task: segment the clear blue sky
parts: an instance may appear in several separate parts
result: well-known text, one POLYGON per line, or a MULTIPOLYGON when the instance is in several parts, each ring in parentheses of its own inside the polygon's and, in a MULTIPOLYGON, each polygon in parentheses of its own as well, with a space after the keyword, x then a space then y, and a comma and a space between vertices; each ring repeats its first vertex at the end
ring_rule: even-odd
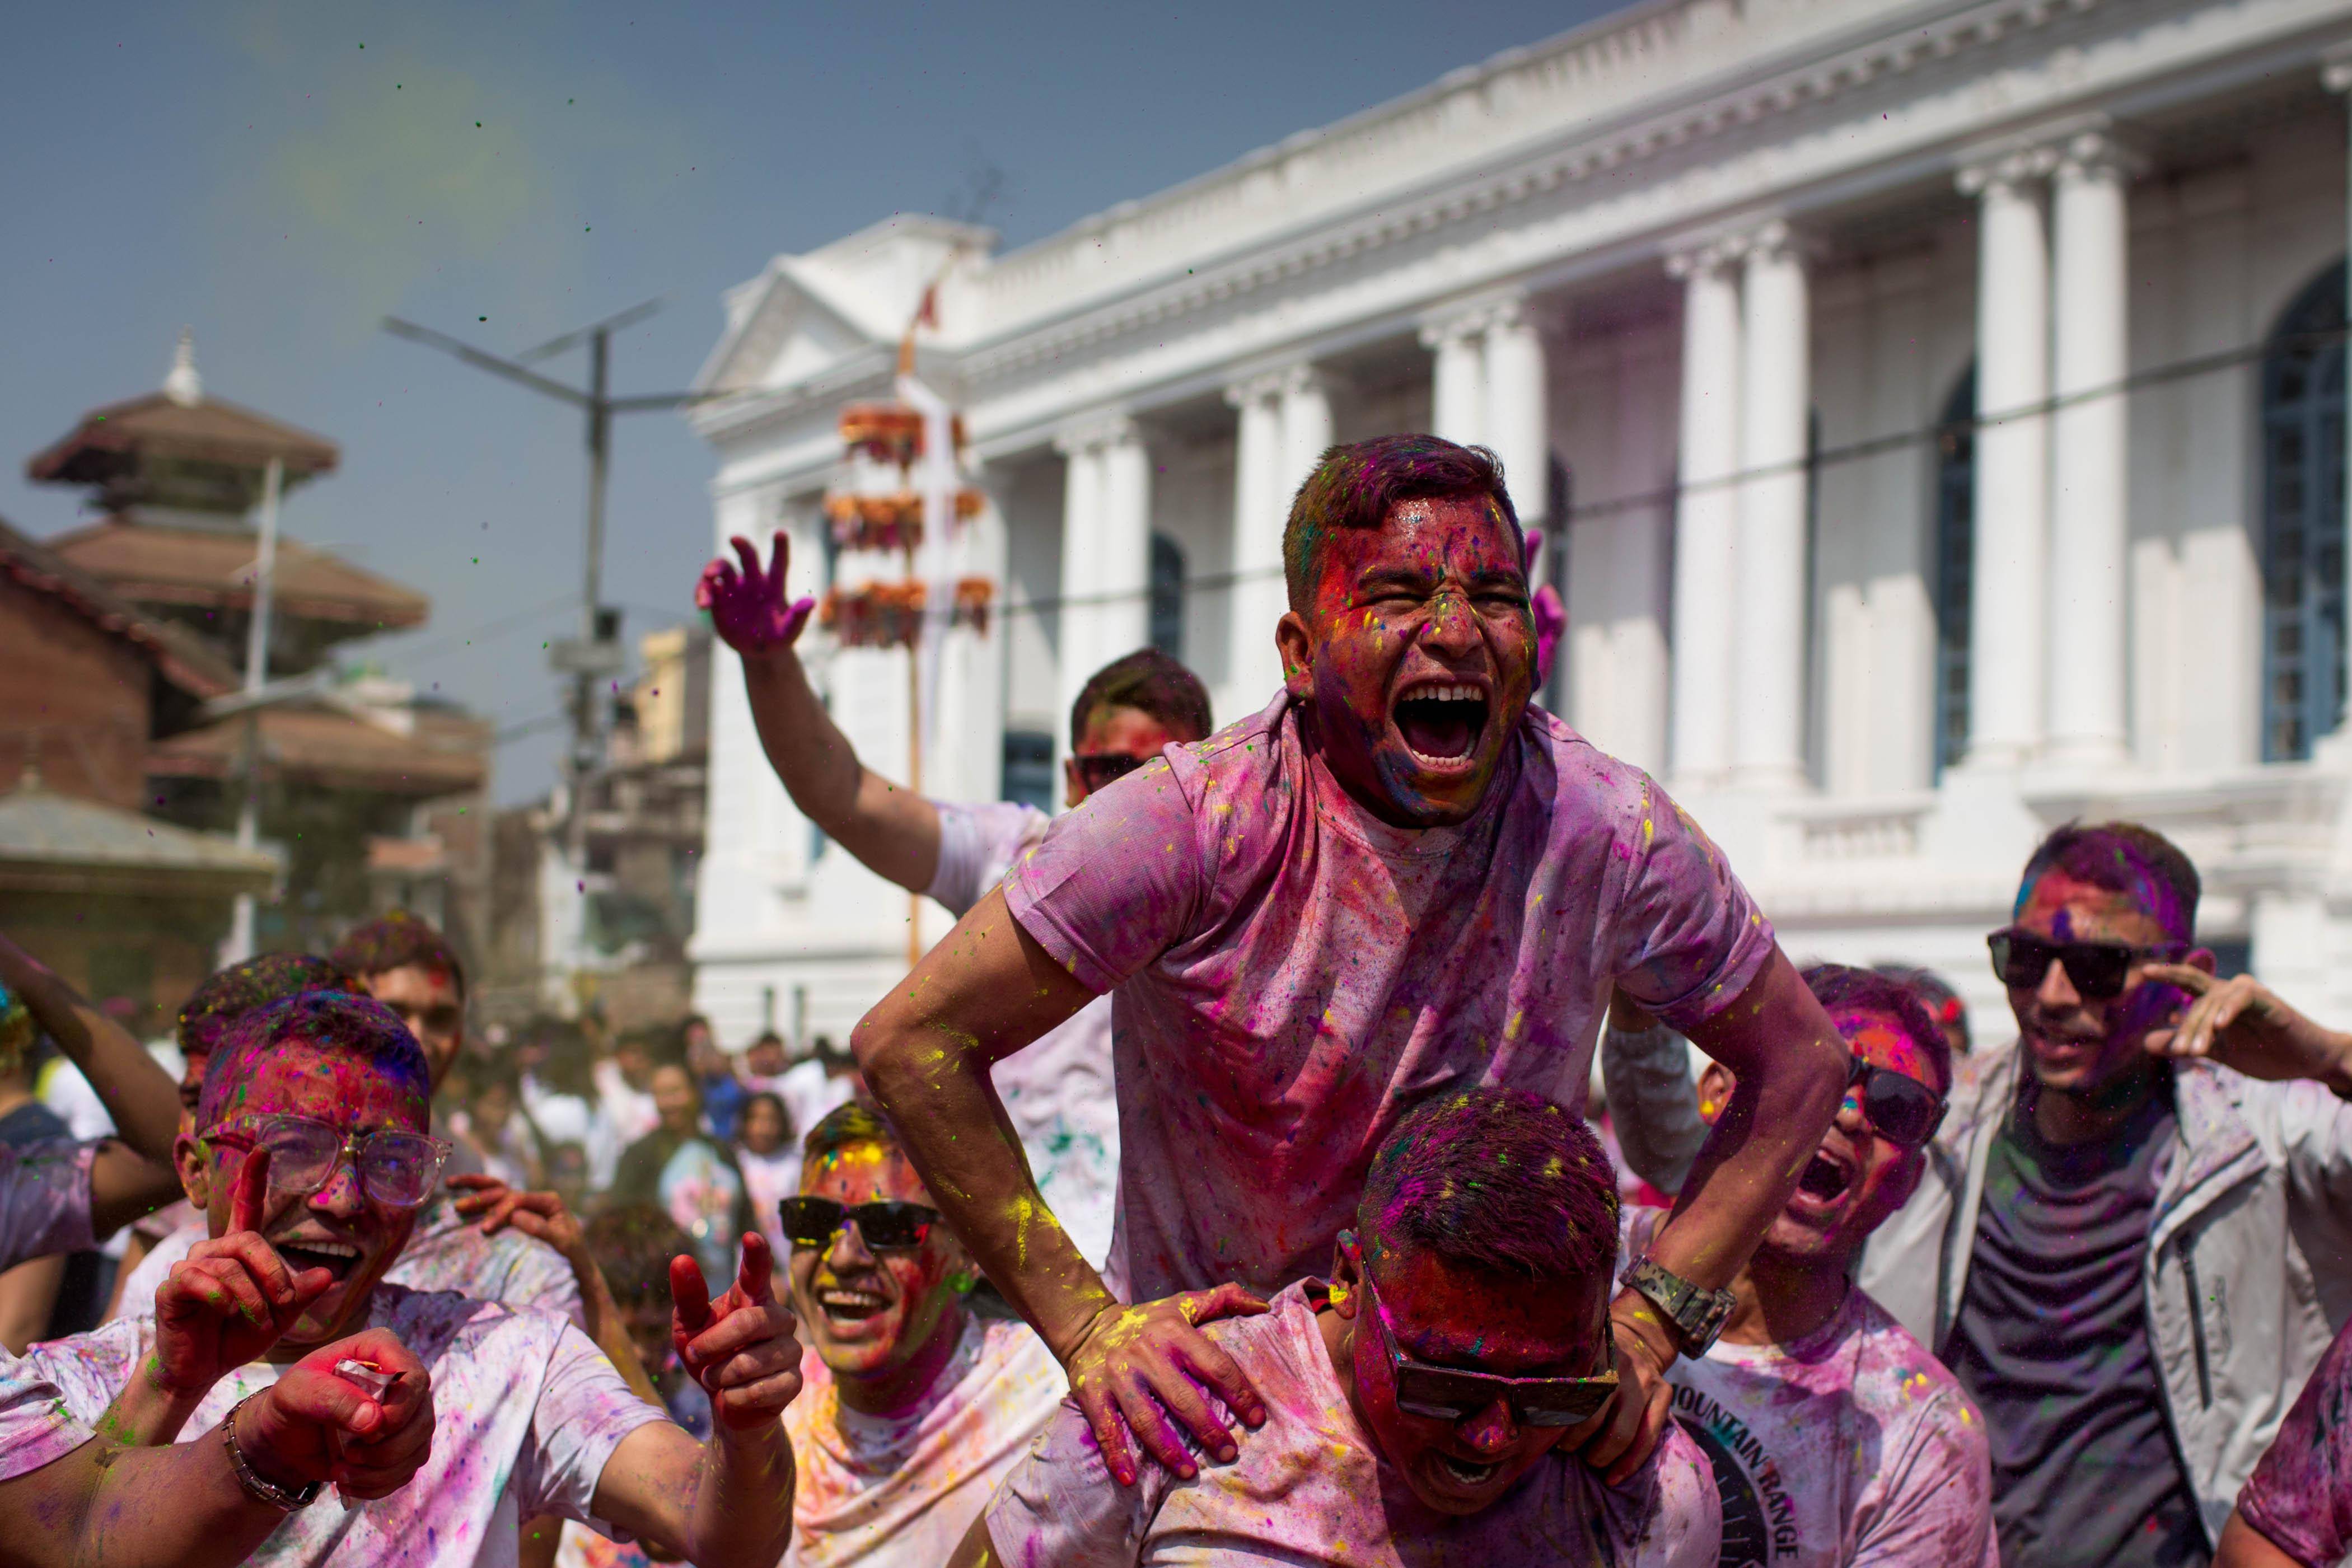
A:
MULTIPOLYGON (((617 342, 620 391, 682 389, 716 338, 720 290, 756 273, 772 253, 809 249, 895 211, 950 211, 983 165, 1004 175, 990 221, 1013 246, 1613 8, 1606 0, 1439 5, 1411 0, 1136 6, 1022 0, 988 5, 886 6, 234 3, 209 5, 42 6, 14 26, 0 111, 0 515, 40 537, 77 522, 79 494, 24 482, 21 464, 90 407, 155 388, 182 325, 194 327, 207 392, 309 426, 342 444, 342 470, 292 498, 284 526, 432 594, 431 625, 355 652, 511 726, 557 706, 539 642, 572 627, 576 610, 523 613, 576 590, 583 465, 572 413, 375 329, 390 311, 510 352, 656 294, 668 308, 617 342)), ((614 461, 606 580, 635 634, 686 616, 709 529, 708 451, 671 415, 623 420, 614 461)), ((509 801, 545 789, 560 737, 546 731, 501 747, 496 791, 509 801)), ((576 378, 579 354, 547 368, 576 378)))

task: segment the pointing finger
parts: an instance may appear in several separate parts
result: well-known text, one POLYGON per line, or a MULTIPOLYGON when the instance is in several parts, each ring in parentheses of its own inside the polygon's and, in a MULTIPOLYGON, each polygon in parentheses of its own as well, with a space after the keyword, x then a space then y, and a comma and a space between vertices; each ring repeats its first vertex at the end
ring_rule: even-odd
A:
POLYGON ((682 1352, 684 1344, 710 1322, 709 1289, 697 1262, 689 1256, 682 1254, 674 1257, 670 1265, 670 1281, 674 1307, 673 1333, 682 1352))
POLYGON ((740 560, 742 580, 756 589, 763 585, 764 580, 763 571, 756 547, 745 536, 731 536, 730 542, 740 560))
POLYGON ((247 1153, 239 1168, 233 1189, 229 1228, 232 1232, 258 1230, 265 1213, 270 1152, 267 1145, 257 1144, 247 1153))
POLYGON ((772 1255, 764 1235, 755 1229, 745 1232, 742 1239, 737 1286, 746 1300, 753 1303, 764 1304, 772 1301, 772 1255))
POLYGON ((781 598, 786 575, 790 544, 789 536, 781 528, 773 533, 772 539, 771 562, 763 585, 774 597, 781 598))
POLYGON ((2193 997, 2201 997, 2221 982, 2200 968, 2186 965, 2165 963, 2153 963, 2146 967, 2145 973, 2147 978, 2187 991, 2193 997))

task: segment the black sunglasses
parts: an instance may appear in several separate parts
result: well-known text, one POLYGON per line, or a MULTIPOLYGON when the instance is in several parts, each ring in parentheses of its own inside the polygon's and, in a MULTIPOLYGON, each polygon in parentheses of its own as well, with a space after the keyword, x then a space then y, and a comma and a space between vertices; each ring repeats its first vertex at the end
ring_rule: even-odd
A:
POLYGON ((1397 1343, 1367 1270, 1360 1278, 1366 1309, 1378 1330, 1395 1388, 1399 1408, 1412 1415, 1459 1423, 1473 1418, 1500 1399, 1506 1403, 1516 1424, 1549 1428, 1571 1427, 1588 1419, 1607 1406, 1619 1385, 1614 1365, 1600 1375, 1580 1378, 1517 1377, 1435 1365, 1411 1356, 1397 1343))
POLYGON ((1920 1082, 1902 1072, 1875 1065, 1856 1054, 1852 1059, 1847 1086, 1850 1095, 1859 1087, 1861 1109, 1874 1133, 1889 1142, 1907 1149, 1922 1147, 1934 1136, 1948 1110, 1946 1100, 1920 1082))
POLYGON ((779 1206, 783 1233, 795 1248, 825 1249, 848 1224, 855 1223, 866 1248, 886 1250, 910 1249, 921 1246, 932 1227, 942 1220, 939 1210, 908 1201, 877 1201, 851 1207, 823 1197, 797 1197, 783 1199, 779 1206))
POLYGON ((2011 926, 1990 934, 1987 939, 1995 973, 2008 988, 2025 989, 2039 988, 2053 960, 2063 964, 2069 981, 2079 995, 2090 1000, 2112 1000, 2125 990, 2132 967, 2144 960, 2175 961, 2188 952, 2187 944, 2168 943, 2153 947, 2137 947, 2120 943, 2087 942, 2054 943, 2011 926))
POLYGON ((1090 793, 1139 768, 1151 758, 1117 752, 1076 755, 1071 758, 1080 777, 1090 793))

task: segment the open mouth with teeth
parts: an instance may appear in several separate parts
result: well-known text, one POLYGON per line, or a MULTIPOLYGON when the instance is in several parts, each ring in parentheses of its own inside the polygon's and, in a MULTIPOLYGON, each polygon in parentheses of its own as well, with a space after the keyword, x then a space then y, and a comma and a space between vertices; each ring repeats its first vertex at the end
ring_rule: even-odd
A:
POLYGON ((863 1322, 886 1312, 892 1303, 887 1297, 877 1292, 835 1285, 822 1288, 815 1292, 817 1303, 827 1318, 835 1322, 863 1322))
POLYGON ((1801 1176, 1798 1188, 1801 1193, 1824 1203, 1833 1202, 1844 1197, 1853 1185, 1855 1174, 1850 1166, 1817 1152, 1801 1176))
POLYGON ((356 1245, 327 1239, 302 1239, 276 1242, 277 1249, 289 1267, 299 1273, 317 1267, 328 1270, 337 1284, 346 1281, 357 1270, 362 1259, 361 1249, 356 1245))
POLYGON ((1473 684, 1422 682, 1406 688, 1395 700, 1392 716, 1401 736, 1418 761, 1440 765, 1462 761, 1473 753, 1486 723, 1489 706, 1485 690, 1473 684))
POLYGON ((1498 1468, 1496 1464, 1438 1450, 1433 1455, 1442 1474, 1464 1488, 1475 1488, 1483 1485, 1494 1476, 1498 1468))

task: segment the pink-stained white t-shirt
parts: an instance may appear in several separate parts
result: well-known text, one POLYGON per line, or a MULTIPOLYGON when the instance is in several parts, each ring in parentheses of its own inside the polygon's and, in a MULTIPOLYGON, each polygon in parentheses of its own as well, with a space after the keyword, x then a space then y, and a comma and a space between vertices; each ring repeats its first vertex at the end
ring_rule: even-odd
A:
MULTIPOLYGON (((1022 1143, 1043 1198, 1083 1256, 1098 1270, 1107 1265, 1112 1244, 1119 1166, 1119 1129, 1112 1054, 1112 1003, 1099 996, 1051 1031, 993 1067, 991 1078, 1022 1143)), ((1011 865, 1042 840, 1052 821, 1034 808, 1013 802, 971 803, 935 801, 941 827, 940 860, 929 895, 960 917, 1003 879, 1011 865)))
MULTIPOLYGON (((428 1563, 506 1568, 517 1562, 520 1520, 547 1514, 592 1522, 591 1505, 603 1468, 624 1437, 664 1415, 635 1396, 614 1368, 577 1327, 553 1313, 507 1308, 446 1292, 419 1293, 380 1284, 371 1303, 368 1325, 390 1330, 424 1364, 431 1376, 436 1424, 431 1458, 404 1489, 383 1499, 343 1508, 329 1498, 289 1517, 247 1561, 253 1564, 344 1568, 420 1568, 428 1563)), ((153 1346, 152 1318, 127 1318, 85 1334, 33 1346, 23 1358, 0 1362, 0 1480, 29 1473, 90 1440, 95 1424, 153 1346)), ((180 1433, 182 1443, 206 1438, 237 1400, 274 1384, 279 1368, 256 1361, 220 1379, 180 1433)))
POLYGON ((99 1144, 56 1139, 18 1148, 0 1144, 0 1271, 32 1259, 87 1249, 94 1246, 90 1204, 90 1175, 99 1144))
POLYGON ((1405 831, 1384 824, 1354 804, 1302 738, 1300 714, 1286 694, 1263 713, 1144 765, 1059 819, 1006 882, 1012 913, 1024 929, 1089 989, 1111 991, 1122 1150, 1122 1240, 1136 1301, 1231 1280, 1265 1291, 1328 1267, 1336 1233, 1351 1221, 1372 1150, 1404 1111, 1433 1092, 1467 1082, 1521 1087, 1580 1112, 1612 982, 1685 1032, 1734 1000, 1774 954, 1772 931, 1709 840, 1640 771, 1600 752, 1557 718, 1530 707, 1477 811, 1458 828, 1405 831))
POLYGON ((2352 1324, 2339 1333, 2305 1385, 2276 1436, 2237 1499, 2237 1511, 2261 1535, 2299 1563, 2324 1568, 2352 1559, 2352 1324))
POLYGON ((1191 1481, 1148 1462, 1131 1489, 1111 1478, 1083 1416, 1067 1401, 1025 1458, 1004 1481, 986 1513, 990 1539, 1004 1568, 1125 1568, 1129 1565, 1331 1564, 1331 1568, 1541 1568, 1547 1564, 1619 1568, 1716 1568, 1718 1531, 1717 1498, 1705 1463, 1686 1436, 1671 1428, 1648 1462, 1621 1488, 1608 1488, 1580 1457, 1548 1453, 1493 1506, 1471 1516, 1444 1516, 1421 1505, 1357 1420, 1318 1325, 1316 1305, 1302 1281, 1275 1296, 1269 1314, 1208 1323, 1203 1330, 1234 1357, 1265 1401, 1266 1424, 1243 1435, 1234 1463, 1202 1463, 1191 1481))
MULTIPOLYGON (((450 1291, 514 1308, 548 1310, 585 1327, 584 1309, 576 1276, 564 1258, 551 1246, 509 1228, 485 1237, 475 1219, 458 1214, 446 1195, 436 1198, 421 1214, 405 1248, 384 1276, 386 1282, 421 1292, 450 1291)), ((152 1316, 156 1291, 169 1273, 209 1231, 200 1213, 192 1222, 159 1241, 123 1283, 118 1310, 121 1317, 152 1316)))
MULTIPOLYGON (((1675 1417, 1707 1457, 1721 1497, 1725 1568, 2000 1568, 1992 1522, 1989 1447, 1982 1417, 1944 1364, 1857 1286, 1830 1322, 1803 1340, 1785 1345, 1735 1344, 1720 1340, 1700 1360, 1681 1359, 1669 1370, 1675 1417)), ((1664 1211, 1645 1208, 1629 1218, 1626 1253, 1638 1256, 1664 1211)))
POLYGON ((922 1403, 899 1416, 866 1416, 841 1404, 837 1384, 813 1348, 803 1352, 803 1391, 783 1416, 798 1469, 793 1531, 785 1568, 932 1568, 946 1562, 1002 1480, 1052 1418, 1066 1391, 1066 1378, 1042 1340, 1024 1324, 970 1316, 953 1354, 922 1403))

